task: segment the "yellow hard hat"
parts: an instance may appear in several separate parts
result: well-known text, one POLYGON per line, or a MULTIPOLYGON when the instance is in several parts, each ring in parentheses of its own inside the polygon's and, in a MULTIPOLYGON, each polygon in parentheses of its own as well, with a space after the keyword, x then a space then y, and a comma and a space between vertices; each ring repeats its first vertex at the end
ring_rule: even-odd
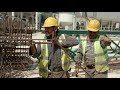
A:
POLYGON ((95 20, 91 20, 88 25, 87 28, 90 32, 91 31, 95 32, 99 31, 100 27, 100 22, 98 20, 94 19, 95 20))
POLYGON ((48 17, 45 21, 43 27, 49 27, 54 26, 58 26, 58 20, 52 17, 48 17))

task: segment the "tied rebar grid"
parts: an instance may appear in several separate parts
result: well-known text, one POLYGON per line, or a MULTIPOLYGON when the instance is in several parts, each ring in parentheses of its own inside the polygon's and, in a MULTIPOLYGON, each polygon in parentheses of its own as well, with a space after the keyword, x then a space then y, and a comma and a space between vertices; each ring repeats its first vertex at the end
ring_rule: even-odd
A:
POLYGON ((34 30, 35 32, 35 30, 32 25, 30 27, 30 24, 26 21, 24 21, 16 17, 4 16, 5 17, 1 17, 0 22, 0 77, 3 78, 16 76, 15 75, 16 72, 13 72, 13 70, 25 70, 29 68, 33 63, 34 62, 30 59, 29 54, 29 46, 33 43, 31 42, 32 38, 32 34, 34 30))

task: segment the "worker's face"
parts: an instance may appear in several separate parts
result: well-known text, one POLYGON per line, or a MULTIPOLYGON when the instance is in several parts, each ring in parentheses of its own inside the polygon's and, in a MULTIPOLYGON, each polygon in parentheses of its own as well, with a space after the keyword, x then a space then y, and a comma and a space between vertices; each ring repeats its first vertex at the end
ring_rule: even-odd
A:
POLYGON ((91 39, 96 39, 98 35, 99 32, 96 32, 88 31, 89 37, 91 39))
POLYGON ((57 31, 57 28, 55 27, 45 27, 45 30, 46 36, 52 36, 53 31, 57 31))

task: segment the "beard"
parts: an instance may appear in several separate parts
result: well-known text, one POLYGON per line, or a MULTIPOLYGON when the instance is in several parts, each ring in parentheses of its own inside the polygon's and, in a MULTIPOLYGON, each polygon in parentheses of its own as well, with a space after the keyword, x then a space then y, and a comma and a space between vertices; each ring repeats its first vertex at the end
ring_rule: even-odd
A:
POLYGON ((97 38, 97 36, 89 35, 89 37, 92 41, 93 40, 97 38))
POLYGON ((47 39, 52 39, 52 35, 50 34, 46 34, 47 39))

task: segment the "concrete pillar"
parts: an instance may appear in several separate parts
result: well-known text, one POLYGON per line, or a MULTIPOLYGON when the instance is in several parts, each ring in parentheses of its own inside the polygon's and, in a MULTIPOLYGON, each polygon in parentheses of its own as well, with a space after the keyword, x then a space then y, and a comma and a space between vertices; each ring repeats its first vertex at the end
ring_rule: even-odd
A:
POLYGON ((20 17, 22 20, 23 16, 23 12, 20 12, 20 17))
POLYGON ((39 12, 39 28, 41 31, 41 23, 42 25, 41 21, 42 17, 42 13, 39 12))
POLYGON ((15 12, 12 12, 12 18, 13 20, 15 16, 15 12))
POLYGON ((65 26, 65 30, 69 30, 69 26, 65 26))
POLYGON ((111 27, 112 27, 111 31, 113 31, 113 20, 112 23, 111 27))
POLYGON ((36 12, 35 19, 35 28, 37 31, 38 27, 38 12, 36 12))
POLYGON ((75 21, 76 17, 75 19, 75 13, 73 16, 73 30, 75 30, 76 24, 76 19, 75 21))
POLYGON ((116 29, 119 29, 120 25, 119 23, 116 23, 116 29))

